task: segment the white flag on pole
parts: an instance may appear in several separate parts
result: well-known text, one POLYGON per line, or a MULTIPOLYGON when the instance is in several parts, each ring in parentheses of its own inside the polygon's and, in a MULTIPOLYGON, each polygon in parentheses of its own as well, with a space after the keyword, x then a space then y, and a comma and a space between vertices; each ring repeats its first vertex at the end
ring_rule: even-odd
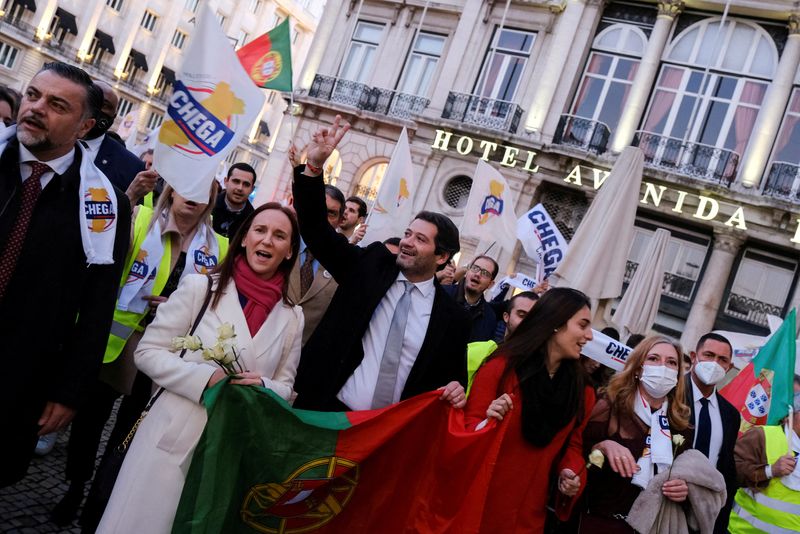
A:
POLYGON ((483 160, 479 160, 475 172, 460 231, 462 235, 477 237, 488 242, 494 242, 507 250, 512 250, 516 241, 516 222, 517 218, 514 210, 515 202, 512 191, 503 177, 497 170, 483 160))
MULTIPOLYGON (((531 291, 539 284, 535 278, 527 276, 521 273, 515 273, 515 276, 506 276, 495 282, 495 283, 489 291, 487 300, 493 300, 503 291, 509 287, 513 287, 522 291, 531 291)), ((506 299, 511 298, 511 294, 508 294, 506 299)))
POLYGON ((154 168, 182 197, 199 202, 208 202, 209 190, 219 164, 247 132, 260 111, 265 98, 263 93, 252 81, 240 63, 230 42, 224 34, 217 20, 205 3, 181 68, 177 74, 165 119, 161 127, 154 153, 154 168))
POLYGON ((138 106, 133 108, 122 118, 116 131, 120 138, 127 142, 130 137, 133 136, 135 142, 136 132, 136 120, 138 116, 139 110, 138 106))
POLYGON ((368 215, 366 233, 362 241, 364 245, 377 241, 383 241, 392 237, 401 237, 414 216, 411 193, 416 187, 410 149, 406 130, 404 127, 396 144, 389 163, 379 187, 375 201, 368 215))
POLYGON ((580 353, 616 371, 622 370, 632 350, 623 343, 612 338, 598 331, 593 329, 593 339, 584 345, 580 353))
POLYGON ((555 271, 568 251, 568 244, 542 203, 536 205, 517 220, 517 237, 521 242, 527 255, 538 260, 537 273, 537 279, 540 281, 548 278, 551 273, 555 271))

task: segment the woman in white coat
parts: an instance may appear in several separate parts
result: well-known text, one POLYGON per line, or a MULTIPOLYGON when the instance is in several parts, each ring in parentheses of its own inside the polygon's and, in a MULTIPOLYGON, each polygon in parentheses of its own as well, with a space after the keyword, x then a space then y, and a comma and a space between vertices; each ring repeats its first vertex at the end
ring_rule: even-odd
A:
MULTIPOLYGON (((142 422, 133 440, 98 529, 100 533, 140 533, 157 534, 170 532, 188 468, 207 419, 201 400, 204 391, 224 378, 225 372, 215 364, 204 360, 199 351, 187 351, 183 359, 171 350, 172 338, 188 334, 205 300, 208 284, 206 276, 186 276, 168 301, 160 306, 155 320, 148 328, 135 353, 136 366, 165 390, 142 422)), ((290 302, 287 296, 288 279, 298 253, 299 229, 293 212, 277 203, 269 203, 260 207, 243 223, 231 242, 228 257, 216 268, 214 295, 195 332, 208 347, 216 341, 218 328, 225 322, 234 325, 240 361, 245 371, 229 382, 236 386, 263 385, 287 400, 292 400, 294 378, 300 354, 303 317, 301 308, 290 302)))

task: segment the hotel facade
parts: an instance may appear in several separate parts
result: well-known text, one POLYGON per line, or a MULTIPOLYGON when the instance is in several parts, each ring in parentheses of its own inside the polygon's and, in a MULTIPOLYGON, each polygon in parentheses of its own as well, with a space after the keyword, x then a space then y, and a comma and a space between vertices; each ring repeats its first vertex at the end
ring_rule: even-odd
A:
MULTIPOLYGON (((566 238, 571 238, 607 173, 624 147, 632 144, 644 150, 645 166, 633 245, 617 253, 627 255, 626 283, 632 277, 656 229, 670 230, 660 308, 654 330, 677 337, 691 348, 702 333, 712 329, 768 334, 767 314, 782 316, 799 303, 798 266, 800 239, 800 19, 793 2, 760 0, 730 2, 557 0, 492 1, 472 0, 430 1, 328 0, 294 95, 294 141, 301 146, 318 127, 340 114, 354 126, 342 147, 325 163, 326 180, 350 194, 373 198, 402 127, 408 129, 419 187, 411 193, 415 208, 441 211, 460 223, 478 158, 494 162, 517 195, 517 215, 542 202, 566 238)), ((291 174, 286 156, 292 129, 283 127, 276 138, 259 199, 287 196, 291 174)), ((535 274, 535 264, 520 248, 500 251, 501 271, 535 274)), ((476 253, 477 240, 462 236, 463 263, 476 253)))

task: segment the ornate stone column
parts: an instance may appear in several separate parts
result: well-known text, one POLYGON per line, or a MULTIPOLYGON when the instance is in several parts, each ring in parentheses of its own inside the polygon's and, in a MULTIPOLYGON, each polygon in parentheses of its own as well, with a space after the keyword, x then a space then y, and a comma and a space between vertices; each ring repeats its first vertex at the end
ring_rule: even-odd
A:
POLYGON ((525 120, 525 130, 530 131, 541 131, 545 123, 563 70, 565 58, 565 51, 569 51, 579 27, 586 5, 584 0, 569 0, 564 8, 560 5, 550 7, 553 17, 557 17, 554 34, 548 48, 550 52, 546 56, 546 67, 537 83, 538 88, 528 107, 528 113, 525 120))
POLYGON ((682 11, 684 6, 683 0, 661 0, 658 4, 658 15, 633 82, 628 99, 615 132, 612 137, 611 148, 613 152, 620 152, 632 142, 636 130, 642 119, 647 101, 652 89, 662 56, 674 21, 682 11))
POLYGON ((800 16, 796 14, 791 14, 788 21, 789 35, 778 65, 775 76, 765 95, 748 144, 742 159, 739 176, 739 180, 743 186, 748 187, 758 186, 761 180, 791 94, 794 80, 800 61, 800 16))
POLYGON ((686 352, 693 350, 699 338, 713 328, 723 296, 724 291, 731 274, 733 263, 744 241, 744 237, 732 232, 714 230, 713 246, 711 254, 685 325, 681 341, 686 352))

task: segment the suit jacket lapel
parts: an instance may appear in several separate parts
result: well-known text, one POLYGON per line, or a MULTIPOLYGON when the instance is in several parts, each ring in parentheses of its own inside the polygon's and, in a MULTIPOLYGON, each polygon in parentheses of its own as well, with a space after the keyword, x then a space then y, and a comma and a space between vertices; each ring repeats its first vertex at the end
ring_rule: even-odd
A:
POLYGON ((312 298, 326 287, 333 280, 329 273, 327 277, 325 276, 326 270, 320 265, 314 277, 311 285, 306 293, 301 300, 304 302, 312 298))

